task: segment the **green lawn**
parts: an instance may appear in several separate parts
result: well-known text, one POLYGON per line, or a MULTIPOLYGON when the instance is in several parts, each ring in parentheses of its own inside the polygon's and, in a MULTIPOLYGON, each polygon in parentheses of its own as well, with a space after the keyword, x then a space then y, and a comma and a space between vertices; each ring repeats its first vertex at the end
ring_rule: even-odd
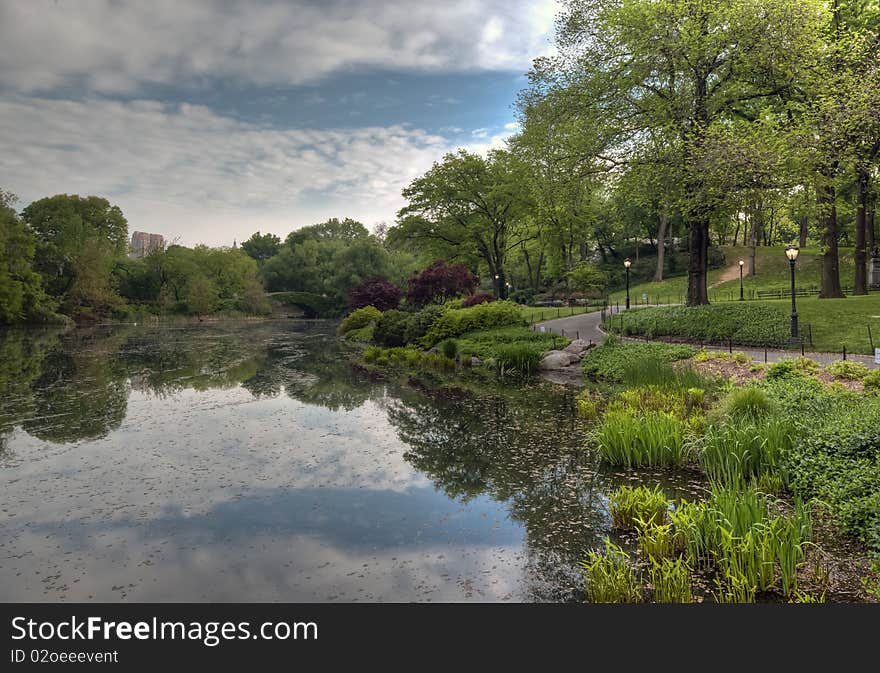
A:
MULTIPOLYGON (((756 251, 756 275, 752 278, 744 276, 743 285, 746 296, 757 290, 788 289, 790 282, 789 263, 784 253, 784 246, 758 247, 756 251)), ((631 304, 644 303, 643 294, 647 295, 647 303, 681 303, 687 290, 687 273, 666 279, 659 283, 645 282, 630 287, 631 304)), ((749 248, 728 246, 723 249, 727 262, 724 268, 711 270, 708 275, 709 295, 710 301, 737 300, 739 295, 739 276, 719 285, 719 280, 725 270, 741 259, 748 263, 749 248)), ((796 268, 796 281, 799 288, 819 287, 821 272, 821 254, 818 248, 807 248, 800 250, 796 268)), ((853 250, 849 248, 840 248, 841 285, 851 288, 853 281, 853 250)), ((625 289, 611 293, 611 301, 623 304, 625 300, 625 289)))
POLYGON ((524 315, 530 324, 541 321, 554 319, 558 317, 564 317, 598 311, 602 307, 589 306, 585 307, 581 306, 554 308, 556 307, 533 307, 521 306, 524 315))
MULTIPOLYGON (((806 344, 807 349, 822 352, 840 352, 845 344, 848 352, 853 353, 873 354, 869 340, 868 325, 872 330, 874 345, 880 348, 880 293, 873 293, 865 296, 852 296, 842 299, 820 299, 816 297, 798 298, 796 303, 799 317, 799 325, 802 336, 808 337, 811 328, 813 345, 806 344)), ((769 301, 768 304, 777 304, 790 313, 790 299, 769 301)))

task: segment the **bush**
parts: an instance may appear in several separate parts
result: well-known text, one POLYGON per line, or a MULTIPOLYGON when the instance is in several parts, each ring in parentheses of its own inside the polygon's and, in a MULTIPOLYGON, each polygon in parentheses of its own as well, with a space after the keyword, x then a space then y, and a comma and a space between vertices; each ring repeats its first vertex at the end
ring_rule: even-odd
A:
POLYGON ((825 370, 837 378, 849 380, 862 381, 869 375, 870 371, 867 366, 860 362, 848 360, 834 362, 825 367, 825 370))
POLYGON ((374 330, 375 326, 371 324, 365 327, 349 330, 345 336, 346 340, 350 341, 368 343, 372 342, 374 337, 374 330))
POLYGON ((406 345, 405 332, 410 318, 410 314, 394 309, 383 312, 374 329, 374 341, 381 346, 390 347, 397 347, 406 345))
POLYGON ((767 394, 763 389, 752 386, 734 389, 724 400, 719 409, 720 414, 735 420, 757 421, 766 417, 772 413, 773 406, 767 394))
POLYGON ((863 380, 865 391, 880 392, 880 369, 874 369, 867 374, 863 380))
POLYGON ((443 340, 452 337, 456 337, 471 332, 509 325, 525 325, 526 321, 520 308, 511 302, 507 301, 496 301, 496 302, 480 304, 467 308, 445 310, 436 320, 423 338, 421 343, 426 347, 430 347, 443 340))
POLYGON ((627 371, 634 368, 629 364, 650 358, 662 362, 672 362, 692 357, 699 351, 691 346, 657 343, 624 343, 610 336, 602 345, 589 351, 582 361, 582 366, 586 375, 595 378, 618 382, 623 380, 627 371))
POLYGON ((439 344, 439 350, 446 358, 455 359, 458 353, 458 343, 453 339, 447 339, 439 344))
POLYGON ((365 306, 356 309, 347 315, 337 329, 337 334, 344 335, 353 330, 363 328, 373 323, 378 322, 383 312, 373 306, 365 306))
POLYGON ((466 308, 483 303, 488 303, 496 300, 497 299, 493 294, 485 293, 476 293, 465 298, 461 307, 466 308))
POLYGON ((793 358, 781 360, 770 365, 767 369, 766 379, 771 380, 795 376, 798 377, 810 376, 819 372, 820 366, 814 360, 804 357, 793 358))
POLYGON ((745 304, 728 303, 689 307, 676 306, 645 308, 626 312, 612 322, 614 326, 622 320, 622 334, 627 335, 639 335, 651 338, 667 336, 711 343, 725 343, 729 340, 739 344, 758 346, 782 346, 787 343, 789 336, 788 316, 777 306, 752 303, 745 304))
POLYGON ((447 308, 443 305, 439 304, 429 304, 411 315, 405 331, 405 337, 406 343, 414 344, 419 342, 425 335, 433 324, 447 308))
POLYGON ((444 260, 437 260, 421 272, 409 279, 408 284, 407 299, 414 305, 419 307, 431 303, 441 302, 454 297, 472 294, 479 280, 468 268, 461 264, 450 265, 444 260))
POLYGON ((378 276, 366 280, 351 288, 348 295, 351 308, 356 309, 367 306, 373 306, 382 312, 397 307, 402 296, 402 290, 386 278, 378 276))

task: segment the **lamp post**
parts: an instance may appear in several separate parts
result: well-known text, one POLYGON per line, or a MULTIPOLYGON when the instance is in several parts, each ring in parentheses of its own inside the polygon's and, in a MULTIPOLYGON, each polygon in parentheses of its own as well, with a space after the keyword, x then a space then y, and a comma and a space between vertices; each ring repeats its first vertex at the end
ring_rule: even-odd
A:
POLYGON ((739 296, 740 301, 744 300, 743 277, 743 273, 744 261, 739 259, 740 277, 740 298, 739 296))
POLYGON ((503 292, 502 288, 500 287, 499 280, 499 274, 495 274, 494 277, 495 283, 494 283, 496 290, 499 299, 504 299, 503 292))
POLYGON ((628 311, 630 308, 630 268, 632 263, 630 259, 628 258, 624 260, 624 265, 626 272, 626 296, 625 307, 628 311))
POLYGON ((790 245, 786 248, 785 252, 790 264, 791 294, 792 309, 791 314, 791 336, 790 341, 794 343, 798 342, 798 318, 796 310, 795 281, 795 264, 799 251, 798 247, 790 245))

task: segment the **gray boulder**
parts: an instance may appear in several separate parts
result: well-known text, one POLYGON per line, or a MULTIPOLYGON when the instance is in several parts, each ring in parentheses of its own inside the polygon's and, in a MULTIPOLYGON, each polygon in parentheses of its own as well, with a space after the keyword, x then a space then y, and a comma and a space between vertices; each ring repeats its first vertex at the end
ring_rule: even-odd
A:
POLYGON ((559 350, 554 350, 545 353, 539 365, 539 369, 544 370, 556 370, 565 368, 575 363, 579 362, 579 357, 572 353, 559 350))
POLYGON ((571 353, 576 355, 580 355, 591 347, 587 342, 581 339, 576 339, 563 349, 566 352, 571 353))

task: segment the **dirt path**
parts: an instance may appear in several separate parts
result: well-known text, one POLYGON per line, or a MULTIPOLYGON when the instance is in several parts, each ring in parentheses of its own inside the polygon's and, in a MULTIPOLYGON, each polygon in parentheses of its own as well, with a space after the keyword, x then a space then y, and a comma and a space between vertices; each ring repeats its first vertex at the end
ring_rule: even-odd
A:
POLYGON ((706 289, 714 289, 723 284, 737 279, 739 278, 740 268, 738 263, 724 270, 718 280, 706 289))

